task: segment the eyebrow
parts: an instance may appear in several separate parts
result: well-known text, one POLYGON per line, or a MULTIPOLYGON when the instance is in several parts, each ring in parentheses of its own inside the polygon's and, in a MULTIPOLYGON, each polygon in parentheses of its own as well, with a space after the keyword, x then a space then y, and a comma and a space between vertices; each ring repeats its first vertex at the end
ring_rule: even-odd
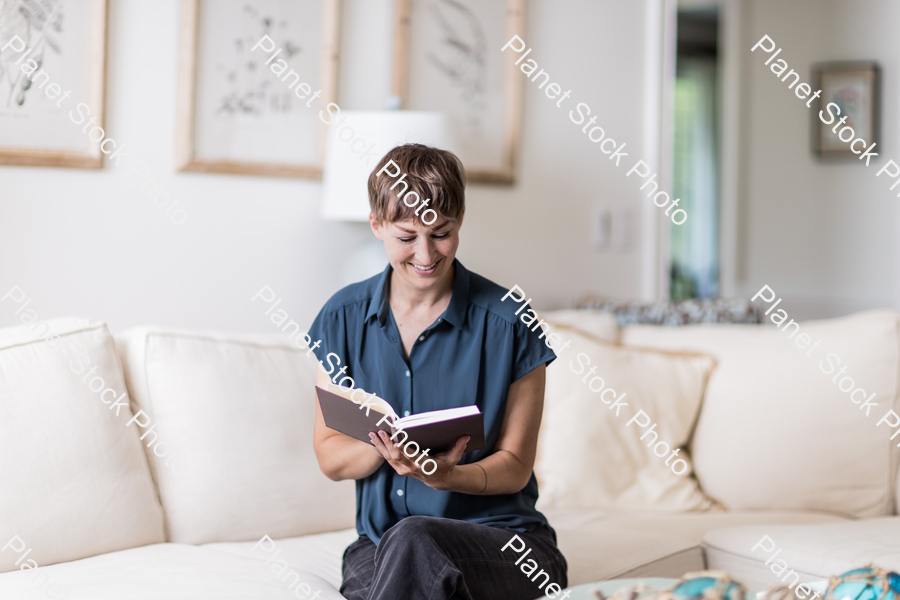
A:
MULTIPOLYGON (((435 228, 431 231, 436 232, 451 224, 451 220, 445 220, 445 222, 435 228)), ((398 229, 406 233, 417 234, 417 232, 412 230, 405 229, 396 225, 397 229, 398 229)))

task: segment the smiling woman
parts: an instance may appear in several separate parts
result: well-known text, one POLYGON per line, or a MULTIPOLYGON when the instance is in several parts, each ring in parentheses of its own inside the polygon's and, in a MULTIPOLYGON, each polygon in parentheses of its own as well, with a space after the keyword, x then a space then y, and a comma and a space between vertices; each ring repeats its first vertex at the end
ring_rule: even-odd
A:
POLYGON ((374 235, 383 242, 396 274, 416 290, 429 289, 446 298, 437 301, 429 311, 401 309, 406 299, 402 288, 392 295, 392 304, 407 356, 416 337, 448 305, 453 275, 452 266, 458 245, 458 233, 464 214, 465 171, 458 158, 449 152, 418 144, 410 144, 393 148, 376 166, 368 182, 371 207, 370 222, 374 235), (421 210, 430 204, 431 208, 421 210))
MULTIPOLYGON (((513 560, 498 560, 496 552, 514 530, 552 580, 566 585, 566 561, 556 546, 555 533, 535 506, 539 491, 533 470, 543 405, 545 366, 557 356, 517 318, 510 303, 501 304, 504 288, 466 269, 456 258, 465 208, 465 172, 458 158, 448 151, 412 143, 391 149, 369 175, 370 225, 374 235, 383 242, 389 263, 381 274, 337 291, 321 310, 309 332, 324 343, 316 355, 334 353, 346 358, 347 374, 361 387, 387 400, 397 416, 477 406, 484 422, 485 447, 468 451, 465 435, 450 449, 419 463, 385 433, 369 435, 372 445, 327 428, 317 404, 313 446, 323 473, 333 480, 357 480, 357 540, 344 553, 344 580, 340 592, 350 600, 384 600, 398 598, 504 597, 513 600, 531 600, 538 588, 518 572, 513 560), (430 462, 427 473, 420 465, 430 462)), ((325 373, 319 372, 319 386, 329 383, 325 373)))

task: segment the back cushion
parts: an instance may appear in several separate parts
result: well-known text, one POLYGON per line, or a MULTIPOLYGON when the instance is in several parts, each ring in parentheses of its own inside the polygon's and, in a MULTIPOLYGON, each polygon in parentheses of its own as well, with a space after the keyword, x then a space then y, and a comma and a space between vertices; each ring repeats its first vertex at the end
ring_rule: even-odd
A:
POLYGON ((831 511, 860 518, 892 514, 893 490, 899 449, 888 438, 897 430, 875 424, 891 409, 899 413, 897 396, 900 344, 897 313, 870 312, 837 319, 801 323, 798 334, 794 325, 788 333, 770 326, 716 325, 669 328, 631 325, 623 329, 623 343, 706 352, 715 357, 719 365, 711 378, 692 447, 696 471, 705 490, 732 509, 793 509, 831 511), (864 409, 850 400, 856 388, 857 401, 875 394, 876 407, 864 409), (806 349, 796 346, 801 334, 808 335, 806 349))
POLYGON ((121 370, 112 339, 105 324, 78 318, 57 318, 29 325, 0 329, 0 548, 0 572, 52 564, 164 541, 163 516, 134 424, 127 425, 132 416, 121 370), (47 341, 48 333, 60 336, 47 341))
POLYGON ((219 335, 135 327, 118 335, 116 341, 125 366, 127 382, 139 409, 148 415, 146 429, 153 428, 164 448, 158 450, 156 445, 146 449, 158 485, 167 520, 167 538, 172 542, 193 544, 261 539, 265 534, 275 539, 352 527, 355 521, 354 482, 332 482, 321 473, 312 446, 317 359, 291 343, 286 336, 219 335))
POLYGON ((571 343, 547 369, 544 410, 535 470, 540 486, 539 509, 592 509, 680 511, 712 508, 715 503, 703 493, 692 474, 691 459, 684 447, 688 441, 702 401, 704 388, 715 363, 711 358, 697 354, 680 354, 617 346, 556 323, 551 323, 552 330, 571 343))
POLYGON ((556 311, 540 312, 539 317, 551 322, 568 326, 590 335, 599 340, 618 344, 620 335, 615 315, 598 310, 566 309, 561 309, 556 311))

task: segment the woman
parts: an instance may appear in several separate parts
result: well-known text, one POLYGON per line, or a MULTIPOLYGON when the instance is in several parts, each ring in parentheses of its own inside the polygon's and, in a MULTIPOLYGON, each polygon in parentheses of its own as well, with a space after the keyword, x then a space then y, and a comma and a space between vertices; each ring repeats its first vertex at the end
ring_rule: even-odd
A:
POLYGON ((450 451, 431 456, 438 465, 425 472, 383 433, 371 433, 372 446, 327 428, 317 404, 314 443, 320 469, 332 480, 356 479, 358 539, 344 551, 342 594, 351 600, 532 599, 547 593, 552 599, 566 584, 566 561, 557 548, 555 533, 535 506, 538 493, 533 467, 543 404, 545 366, 556 357, 547 344, 516 319, 514 306, 500 302, 505 289, 466 269, 455 259, 464 212, 465 172, 457 156, 442 150, 415 144, 395 147, 380 162, 368 179, 371 231, 383 242, 390 263, 382 274, 340 290, 327 302, 313 323, 310 336, 323 341, 316 353, 321 360, 332 352, 343 360, 341 374, 331 377, 320 359, 319 386, 346 375, 360 388, 386 399, 402 415, 477 404, 484 416, 485 449, 464 453, 468 437, 461 438, 450 451), (547 575, 534 582, 530 575, 539 569, 547 575))

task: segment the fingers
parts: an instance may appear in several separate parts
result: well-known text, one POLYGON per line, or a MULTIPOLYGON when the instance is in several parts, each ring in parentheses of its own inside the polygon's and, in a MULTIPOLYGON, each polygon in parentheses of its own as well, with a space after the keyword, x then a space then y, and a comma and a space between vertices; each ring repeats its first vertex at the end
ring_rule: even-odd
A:
POLYGON ((391 455, 390 451, 380 437, 374 433, 370 431, 369 437, 377 451, 381 454, 383 458, 389 461, 391 460, 391 455))
POLYGON ((412 474, 418 468, 413 461, 413 460, 404 454, 399 447, 399 444, 393 444, 386 432, 381 431, 369 432, 369 437, 385 459, 388 461, 398 474, 407 476, 412 474))
POLYGON ((391 461, 399 459, 398 450, 390 440, 390 438, 382 431, 369 432, 369 437, 375 446, 387 460, 391 461))
POLYGON ((451 460, 454 465, 458 463, 461 457, 464 452, 468 442, 471 439, 470 436, 466 436, 459 439, 454 446, 449 452, 448 460, 451 460))
POLYGON ((399 461, 405 458, 399 446, 399 443, 394 443, 386 432, 378 430, 376 433, 390 453, 392 460, 399 461))
POLYGON ((458 461, 465 449, 470 438, 469 436, 465 436, 458 439, 452 448, 441 454, 438 456, 444 456, 448 457, 456 456, 458 461))
POLYGON ((435 458, 450 465, 456 465, 464 452, 468 442, 471 439, 470 436, 465 436, 458 439, 457 441, 451 449, 439 454, 435 455, 435 458))

